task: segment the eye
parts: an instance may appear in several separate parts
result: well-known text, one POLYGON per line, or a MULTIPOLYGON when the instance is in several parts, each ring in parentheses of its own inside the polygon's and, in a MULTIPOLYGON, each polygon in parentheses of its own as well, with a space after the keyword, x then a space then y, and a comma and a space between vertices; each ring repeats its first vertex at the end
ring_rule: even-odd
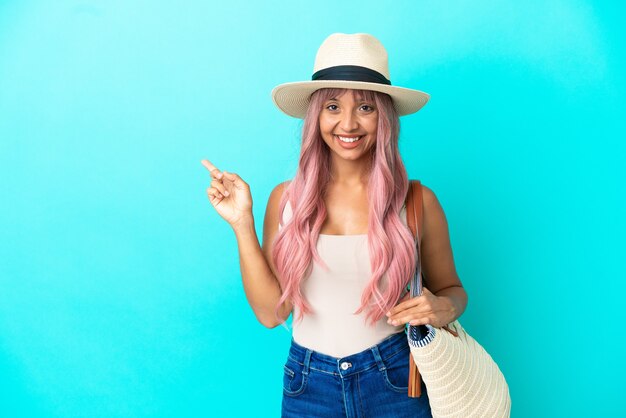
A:
POLYGON ((374 108, 372 106, 365 104, 361 106, 361 110, 362 109, 367 112, 370 112, 374 110, 374 108))
POLYGON ((331 104, 327 106, 326 105, 326 109, 333 111, 337 109, 337 105, 333 104, 331 104))

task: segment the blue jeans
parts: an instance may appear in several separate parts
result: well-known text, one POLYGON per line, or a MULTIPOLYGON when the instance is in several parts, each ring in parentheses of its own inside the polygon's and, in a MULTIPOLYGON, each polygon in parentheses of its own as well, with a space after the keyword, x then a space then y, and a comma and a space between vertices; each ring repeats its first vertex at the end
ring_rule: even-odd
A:
POLYGON ((420 398, 412 398, 408 396, 408 380, 410 351, 405 331, 390 336, 378 344, 358 353, 342 358, 337 358, 311 350, 298 344, 292 339, 287 360, 284 366, 282 409, 282 417, 344 417, 348 418, 375 417, 391 417, 395 418, 410 417, 432 417, 425 385, 422 380, 422 393, 420 398))

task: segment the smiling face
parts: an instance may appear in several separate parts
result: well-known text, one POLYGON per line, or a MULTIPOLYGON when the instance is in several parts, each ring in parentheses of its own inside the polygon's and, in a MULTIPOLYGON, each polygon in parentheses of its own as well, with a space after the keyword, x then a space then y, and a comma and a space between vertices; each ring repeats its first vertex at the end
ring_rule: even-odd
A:
POLYGON ((375 145, 378 125, 378 111, 374 100, 367 100, 363 97, 359 97, 355 91, 348 89, 343 93, 324 101, 319 117, 320 132, 323 139, 330 149, 334 158, 357 161, 364 158, 368 159, 371 153, 371 148, 375 145))

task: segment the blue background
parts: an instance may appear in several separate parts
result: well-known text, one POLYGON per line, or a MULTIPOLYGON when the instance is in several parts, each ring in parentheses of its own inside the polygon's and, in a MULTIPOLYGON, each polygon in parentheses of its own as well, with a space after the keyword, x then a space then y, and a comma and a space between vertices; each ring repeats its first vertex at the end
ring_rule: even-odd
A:
POLYGON ((401 150, 411 178, 417 178, 434 190, 446 211, 457 268, 470 300, 461 322, 498 362, 509 383, 515 417, 606 417, 625 416, 623 322, 626 145, 624 13, 621 2, 557 1, 395 1, 383 6, 381 2, 232 2, 78 1, 2 1, 0 9, 0 417, 124 417, 279 416, 282 373, 291 334, 281 327, 269 330, 257 323, 243 293, 234 233, 208 203, 209 174, 199 161, 206 157, 221 169, 239 173, 251 186, 258 235, 271 188, 294 175, 298 157, 300 121, 281 114, 270 100, 270 91, 278 83, 309 79, 318 46, 332 32, 369 32, 380 39, 389 52, 392 83, 429 92, 433 98, 421 112, 402 118, 401 150))

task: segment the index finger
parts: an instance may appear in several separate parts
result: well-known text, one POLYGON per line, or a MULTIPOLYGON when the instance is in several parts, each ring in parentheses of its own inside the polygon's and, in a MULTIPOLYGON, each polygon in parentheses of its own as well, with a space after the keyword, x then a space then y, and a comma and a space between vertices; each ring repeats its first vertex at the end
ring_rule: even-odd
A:
POLYGON ((221 177, 221 174, 219 169, 212 164, 209 160, 204 159, 200 161, 209 171, 209 172, 217 178, 221 177), (213 171, 217 169, 217 173, 214 174, 213 171))
POLYGON ((413 297, 408 296, 410 297, 404 301, 404 297, 400 303, 399 303, 389 310, 387 314, 390 316, 395 315, 395 314, 411 307, 413 307, 419 305, 420 300, 421 296, 413 297))

